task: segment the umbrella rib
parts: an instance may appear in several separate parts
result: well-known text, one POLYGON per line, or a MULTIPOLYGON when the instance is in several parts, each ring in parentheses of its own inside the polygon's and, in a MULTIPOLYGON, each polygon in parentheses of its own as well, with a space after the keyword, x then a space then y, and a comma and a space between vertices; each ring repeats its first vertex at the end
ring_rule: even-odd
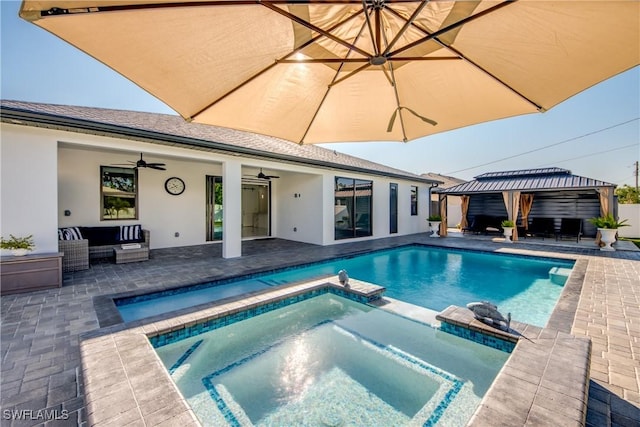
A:
POLYGON ((351 72, 347 75, 339 79, 334 79, 329 85, 329 87, 335 86, 337 84, 347 79, 352 77, 362 71, 363 71, 371 66, 371 63, 367 63, 359 67, 351 72))
POLYGON ((314 63, 328 64, 333 63, 369 63, 369 58, 329 58, 323 59, 305 58, 303 59, 277 59, 276 62, 279 63, 288 63, 286 64, 296 63, 300 64, 307 63, 313 64, 314 63))
MULTIPOLYGON (((366 0, 362 0, 362 6, 364 11, 365 19, 367 27, 368 27, 370 36, 372 41, 372 45, 374 49, 374 55, 378 57, 380 50, 379 44, 374 34, 374 32, 372 27, 367 5, 366 4, 366 0)), ((378 11, 376 8, 376 35, 379 31, 378 18, 378 11)))
POLYGON ((377 51, 376 55, 377 53, 378 55, 381 50, 381 40, 382 36, 381 35, 383 23, 382 22, 382 14, 380 8, 376 8, 375 10, 376 16, 376 27, 375 44, 377 51))
MULTIPOLYGON (((73 15, 87 13, 96 13, 139 10, 176 8, 194 7, 229 6, 265 4, 265 3, 276 4, 301 4, 301 2, 293 0, 214 0, 210 1, 186 2, 153 3, 141 4, 122 4, 85 7, 65 8, 53 7, 49 9, 45 9, 35 12, 42 18, 64 15, 73 15)), ((361 4, 363 0, 308 0, 303 3, 306 4, 341 5, 356 4, 361 4)), ((417 0, 385 0, 386 3, 412 3, 417 0)), ((25 14, 23 17, 28 20, 34 20, 38 18, 31 18, 25 14)))
POLYGON ((402 28, 400 29, 392 40, 388 45, 385 50, 381 55, 384 56, 388 55, 392 48, 397 43, 400 38, 408 29, 413 23, 418 16, 426 6, 430 0, 422 0, 409 19, 406 19, 404 24, 402 28))
POLYGON ((543 112, 545 111, 544 107, 543 107, 513 87, 505 82, 501 79, 472 60, 455 48, 447 45, 439 40, 440 39, 435 39, 437 43, 446 48, 449 49, 455 53, 460 56, 460 58, 472 65, 515 94, 519 97, 527 102, 537 109, 538 111, 543 112))
MULTIPOLYGON (((506 6, 513 4, 519 0, 505 0, 505 1, 474 15, 469 16, 446 27, 431 33, 418 26, 415 26, 425 32, 426 36, 421 39, 417 40, 389 53, 390 57, 399 53, 424 43, 452 30, 496 11, 506 6)), ((406 19, 402 15, 390 8, 387 8, 402 19, 406 19)))
MULTIPOLYGON (((289 53, 278 59, 268 66, 247 79, 218 98, 190 116, 188 119, 192 120, 207 109, 210 108, 230 95, 268 71, 280 62, 289 62, 288 58, 318 40, 323 35, 318 34, 289 53)), ((332 27, 327 30, 332 31, 342 25, 354 19, 362 13, 362 11, 358 11, 344 20, 336 24, 332 27)), ((301 62, 299 61, 291 61, 294 62, 301 62)))
MULTIPOLYGON (((340 64, 331 82, 327 87, 322 99, 319 103, 306 129, 299 142, 300 145, 302 145, 308 133, 318 114, 320 109, 324 103, 332 87, 336 84, 336 80, 344 65, 344 62, 340 64)), ((354 39, 354 43, 358 41, 361 36, 365 27, 364 23, 360 28, 358 33, 354 39)), ((350 49, 345 55, 345 60, 349 59, 348 57, 351 53, 350 49)), ((363 8, 362 13, 368 14, 367 10, 363 8)), ((341 80, 342 80, 354 74, 350 72, 350 74, 341 80)), ((366 64, 364 67, 368 66, 370 64, 366 64)))
MULTIPOLYGON (((408 45, 389 54, 391 56, 388 60, 393 60, 400 61, 401 59, 391 55, 394 55, 409 48, 430 40, 433 40, 443 47, 451 51, 457 55, 457 59, 463 60, 469 63, 521 98, 533 106, 540 111, 546 110, 540 105, 517 90, 486 69, 484 68, 455 48, 444 43, 438 38, 439 35, 456 28, 463 23, 468 22, 473 18, 479 17, 513 3, 519 0, 508 0, 502 3, 473 16, 462 20, 434 33, 430 33, 419 25, 412 23, 413 26, 426 35, 424 38, 408 45)), ((405 19, 403 16, 392 8, 389 7, 386 9, 401 19, 405 19)), ((417 58, 413 58, 412 61, 418 60, 417 58)), ((423 58, 426 60, 429 58, 423 58)))
POLYGON ((272 4, 265 2, 261 2, 262 5, 294 22, 325 36, 326 37, 366 57, 370 57, 371 54, 344 40, 319 27, 316 26, 272 4))

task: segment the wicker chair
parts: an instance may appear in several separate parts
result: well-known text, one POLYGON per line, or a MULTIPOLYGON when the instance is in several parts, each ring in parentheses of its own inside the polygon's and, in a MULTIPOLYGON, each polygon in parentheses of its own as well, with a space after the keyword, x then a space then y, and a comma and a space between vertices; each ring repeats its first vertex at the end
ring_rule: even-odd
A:
POLYGON ((64 253, 62 260, 62 268, 63 272, 70 272, 89 269, 89 250, 87 238, 82 240, 58 240, 59 251, 64 253))

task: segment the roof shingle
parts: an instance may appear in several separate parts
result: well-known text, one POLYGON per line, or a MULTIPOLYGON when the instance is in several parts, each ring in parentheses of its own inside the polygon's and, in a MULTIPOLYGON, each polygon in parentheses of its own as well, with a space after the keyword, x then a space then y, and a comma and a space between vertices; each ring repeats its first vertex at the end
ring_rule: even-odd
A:
POLYGON ((405 171, 314 145, 299 145, 285 140, 232 129, 187 122, 178 115, 163 114, 89 107, 36 103, 10 100, 0 100, 0 108, 3 122, 41 126, 71 131, 105 135, 116 135, 147 140, 151 142, 183 146, 214 151, 243 153, 250 156, 274 159, 346 170, 366 172, 376 175, 396 177, 429 183, 433 180, 405 171))

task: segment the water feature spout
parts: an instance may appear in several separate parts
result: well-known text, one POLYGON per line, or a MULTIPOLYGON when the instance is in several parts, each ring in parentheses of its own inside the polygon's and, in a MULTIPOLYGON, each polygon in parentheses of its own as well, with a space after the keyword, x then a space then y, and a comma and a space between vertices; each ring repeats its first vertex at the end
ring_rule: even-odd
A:
POLYGON ((484 322, 491 321, 491 323, 499 326, 502 322, 506 325, 506 329, 509 330, 510 328, 511 317, 511 313, 508 313, 506 318, 497 310, 497 306, 487 301, 483 301, 481 302, 474 302, 467 304, 467 308, 471 310, 474 314, 475 318, 484 322))
POLYGON ((343 269, 338 272, 338 277, 339 281, 343 286, 348 287, 349 287, 349 278, 348 274, 346 270, 343 269))

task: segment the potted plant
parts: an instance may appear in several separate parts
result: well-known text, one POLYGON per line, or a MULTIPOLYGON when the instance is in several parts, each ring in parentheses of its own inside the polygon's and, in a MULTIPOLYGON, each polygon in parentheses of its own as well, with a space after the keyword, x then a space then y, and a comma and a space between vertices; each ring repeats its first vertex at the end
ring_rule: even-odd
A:
POLYGON ((596 227, 600 233, 601 237, 601 242, 605 244, 599 250, 606 251, 616 251, 611 245, 616 242, 617 229, 621 227, 628 226, 627 219, 620 221, 615 219, 612 214, 609 214, 604 216, 591 218, 588 221, 596 227))
POLYGON ((510 220, 504 220, 501 222, 501 226, 503 229, 503 233, 505 237, 505 242, 510 243, 514 242, 511 239, 511 238, 513 234, 513 230, 515 227, 514 221, 510 220))
POLYGON ((14 256, 22 256, 33 250, 35 246, 32 235, 24 237, 17 237, 11 234, 8 240, 3 237, 0 237, 0 248, 3 249, 10 250, 14 256))
POLYGON ((439 233, 440 226, 442 219, 440 215, 429 215, 428 219, 430 230, 431 228, 431 233, 430 237, 439 237, 438 231, 439 233))

